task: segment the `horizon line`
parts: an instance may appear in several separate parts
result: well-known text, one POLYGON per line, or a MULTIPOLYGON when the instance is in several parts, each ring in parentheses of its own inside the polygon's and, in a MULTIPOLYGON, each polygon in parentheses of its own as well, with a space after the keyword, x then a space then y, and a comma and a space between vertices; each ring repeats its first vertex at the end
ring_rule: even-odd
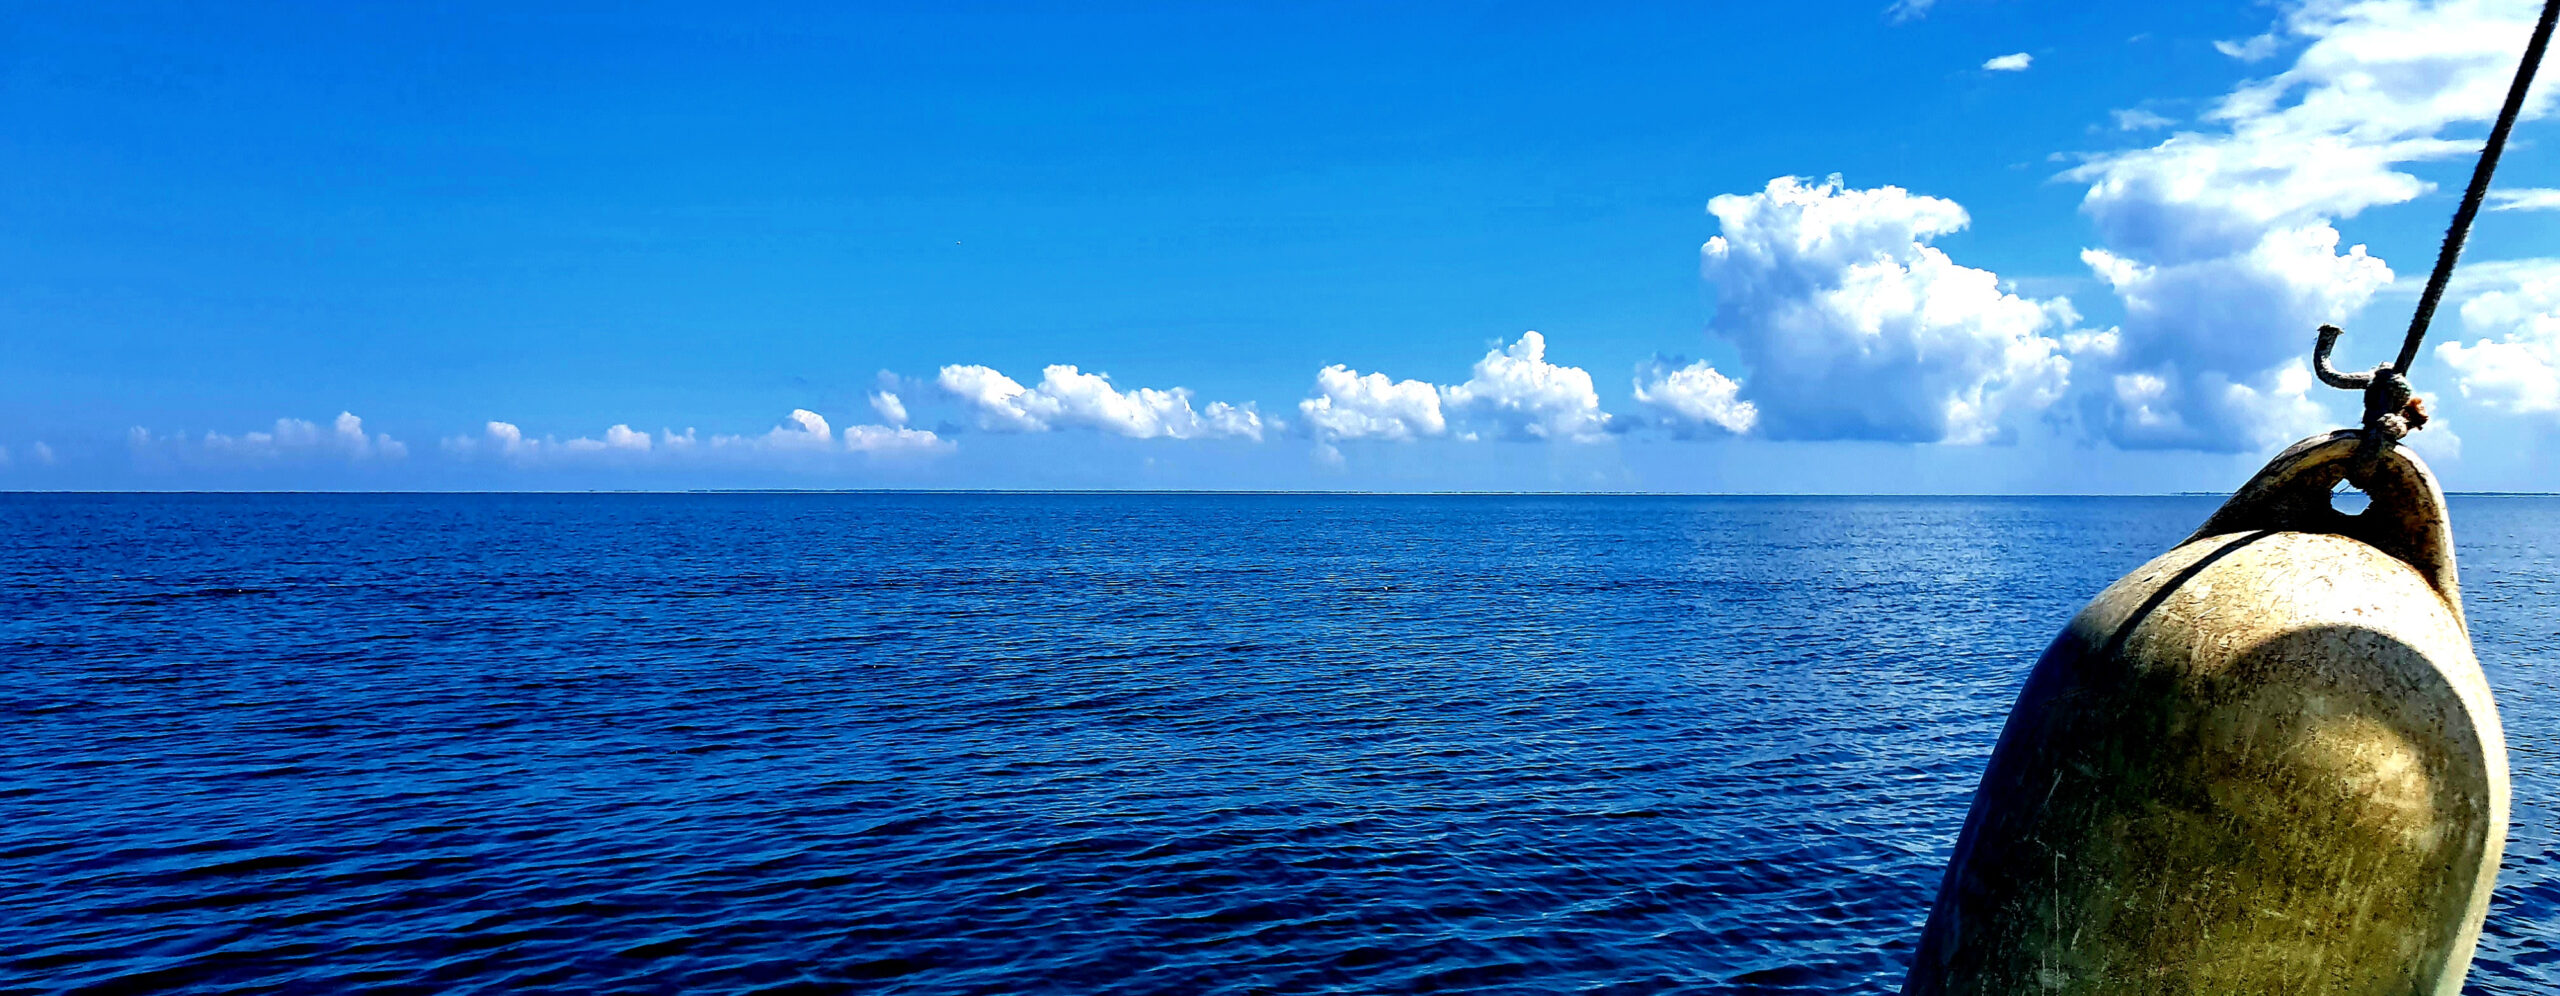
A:
MULTIPOLYGON (((1038 495, 1402 497, 1655 497, 1678 498, 2150 498, 2229 497, 2226 491, 2129 492, 1716 492, 1560 490, 1413 490, 1224 489, 1006 488, 698 488, 694 489, 468 489, 445 490, 267 489, 68 489, 18 490, 0 489, 0 497, 43 496, 240 495, 380 495, 384 496, 483 495, 1038 495)), ((2446 497, 2560 497, 2560 492, 2530 491, 2445 491, 2446 497)))

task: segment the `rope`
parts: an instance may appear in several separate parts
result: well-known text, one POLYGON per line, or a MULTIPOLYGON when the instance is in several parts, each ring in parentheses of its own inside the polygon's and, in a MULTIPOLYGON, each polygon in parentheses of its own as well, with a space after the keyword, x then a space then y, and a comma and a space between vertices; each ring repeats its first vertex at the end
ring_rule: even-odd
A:
POLYGON ((2560 16, 2560 0, 2546 1, 2505 100, 2446 235, 2437 260, 2396 360, 2366 373, 2345 373, 2332 366, 2330 354, 2342 330, 2332 325, 2320 326, 2313 359, 2314 371, 2325 384, 2364 392, 2363 440, 2350 467, 2349 480, 2361 487, 2386 450, 2410 432, 2423 427, 2428 419, 2424 401, 2416 396, 2405 375, 2414 361, 2462 251, 2469 230, 2485 198, 2491 179, 2560 16))
POLYGON ((2560 13, 2560 0, 2547 0, 2495 124, 2445 238, 2429 282, 2419 302, 2402 347, 2391 369, 2404 375, 2413 362, 2460 255, 2470 227, 2484 199, 2494 171, 2525 100, 2560 13))

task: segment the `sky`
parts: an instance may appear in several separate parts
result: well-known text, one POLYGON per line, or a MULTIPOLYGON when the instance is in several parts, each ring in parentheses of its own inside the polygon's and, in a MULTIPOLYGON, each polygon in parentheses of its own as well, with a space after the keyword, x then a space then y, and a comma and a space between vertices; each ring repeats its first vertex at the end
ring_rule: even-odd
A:
MULTIPOLYGON (((2530 0, 2051 4, 1988 0, 1558 5, 1090 4, 144 4, 37 1, 0 17, 0 490, 542 490, 783 487, 1953 493, 2227 492, 2288 441, 2353 422, 2358 400, 2309 377, 2313 329, 2339 322, 2346 368, 2389 359, 2526 39, 2530 0)), ((2438 418, 2410 440, 2451 490, 2560 492, 2560 131, 2539 85, 2413 379, 2438 418)))

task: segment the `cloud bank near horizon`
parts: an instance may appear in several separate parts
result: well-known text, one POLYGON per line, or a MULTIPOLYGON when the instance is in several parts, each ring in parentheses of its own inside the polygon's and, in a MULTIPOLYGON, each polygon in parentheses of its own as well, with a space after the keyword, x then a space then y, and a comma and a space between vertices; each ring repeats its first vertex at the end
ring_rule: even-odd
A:
MULTIPOLYGON (((1716 230, 1700 249, 1700 275, 1718 302, 1704 335, 1719 363, 1680 356, 1682 343, 1622 366, 1627 404, 1613 412, 1566 334, 1522 331, 1440 371, 1366 371, 1329 363, 1290 402, 1202 401, 1188 387, 1125 386, 1104 371, 1055 362, 1028 384, 990 366, 954 362, 917 381, 891 377, 865 396, 869 420, 837 429, 821 413, 799 408, 766 432, 639 431, 626 422, 562 437, 497 420, 441 439, 426 458, 516 468, 723 463, 819 467, 950 454, 972 434, 1092 433, 1131 439, 1252 445, 1296 441, 1332 462, 1363 449, 1425 442, 1596 445, 1632 436, 1987 445, 2013 443, 2030 427, 2123 450, 2254 451, 2339 423, 2351 402, 2317 393, 2306 363, 2311 328, 2345 320, 2405 276, 2337 227, 2371 209, 2407 203, 2434 190, 2409 165, 2468 158, 2500 100, 2533 5, 2526 0, 2356 0, 2286 5, 2268 33, 2216 46, 2240 64, 2274 70, 2236 85, 2185 124, 2143 109, 2112 111, 2116 134, 2149 133, 2136 146, 2089 156, 2058 178, 2078 185, 2091 237, 2076 254, 2121 318, 2096 328, 2069 298, 2028 296, 1987 268, 1967 265, 1936 244, 1973 223, 1958 202, 1894 186, 1788 176, 1707 203, 1716 230)), ((2432 356, 2450 378, 2453 414, 2560 418, 2560 259, 2469 263, 2432 356)), ((129 433, 126 446, 138 462, 182 466, 380 465, 413 459, 408 446, 344 411, 327 424, 290 417, 251 432, 129 433)), ((2560 190, 2500 189, 2493 211, 2560 210, 2560 190)), ((52 464, 54 451, 41 442, 0 449, 0 471, 52 464)), ((1989 60, 1986 71, 2028 69, 2025 52, 1989 60)), ((1916 20, 1931 4, 1906 0, 1890 16, 1916 20)), ((2527 106, 2528 119, 2549 114, 2548 85, 2527 106)), ((2350 336, 2349 351, 2380 347, 2381 335, 2350 336)))
MULTIPOLYGON (((618 423, 598 435, 561 439, 554 436, 532 437, 510 422, 487 421, 479 434, 447 437, 440 448, 450 456, 463 461, 492 460, 519 467, 552 464, 615 465, 629 466, 692 461, 749 461, 809 464, 854 457, 929 455, 950 450, 951 444, 932 431, 890 425, 856 424, 837 432, 823 415, 804 409, 795 409, 773 428, 759 435, 727 434, 703 435, 691 426, 680 432, 664 428, 655 436, 618 423)), ((896 403, 893 394, 884 405, 875 398, 875 407, 890 408, 896 403)))
POLYGON ((1088 428, 1140 439, 1263 438, 1267 423, 1252 403, 1236 405, 1216 401, 1195 410, 1189 389, 1115 388, 1107 374, 1082 372, 1076 365, 1058 364, 1045 367, 1039 384, 1028 388, 990 367, 979 365, 951 365, 941 368, 935 382, 942 392, 967 408, 982 431, 1035 433, 1064 428, 1088 428))
POLYGON ((138 461, 187 465, 237 465, 268 466, 325 462, 397 462, 408 457, 408 446, 384 433, 367 434, 360 417, 342 410, 325 429, 313 421, 280 417, 269 429, 232 434, 212 430, 191 436, 185 433, 157 434, 138 426, 127 430, 127 445, 138 461))

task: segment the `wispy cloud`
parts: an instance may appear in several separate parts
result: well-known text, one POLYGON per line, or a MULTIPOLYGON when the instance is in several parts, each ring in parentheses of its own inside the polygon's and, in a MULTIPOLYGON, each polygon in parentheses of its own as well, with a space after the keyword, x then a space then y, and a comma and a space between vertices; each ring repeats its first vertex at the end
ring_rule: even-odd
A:
POLYGON ((2165 128, 2175 124, 2176 120, 2146 109, 2134 108, 2113 110, 2110 115, 2116 128, 2121 131, 2138 131, 2165 128))
POLYGON ((2488 192, 2489 208, 2494 211, 2528 210, 2533 211, 2560 210, 2560 189, 2548 188, 2518 188, 2502 190, 2494 189, 2488 192))
POLYGON ((909 416, 907 409, 898 395, 892 391, 882 390, 870 394, 869 401, 874 411, 887 425, 898 426, 906 424, 909 416))
POLYGON ((2273 57, 2279 50, 2280 40, 2276 34, 2271 32, 2258 35, 2240 41, 2218 40, 2213 43, 2214 49, 2227 56, 2245 62, 2259 62, 2273 57))
POLYGON ((1937 0, 1896 0, 1884 10, 1884 16, 1888 22, 1898 24, 1907 23, 1925 17, 1937 0))

